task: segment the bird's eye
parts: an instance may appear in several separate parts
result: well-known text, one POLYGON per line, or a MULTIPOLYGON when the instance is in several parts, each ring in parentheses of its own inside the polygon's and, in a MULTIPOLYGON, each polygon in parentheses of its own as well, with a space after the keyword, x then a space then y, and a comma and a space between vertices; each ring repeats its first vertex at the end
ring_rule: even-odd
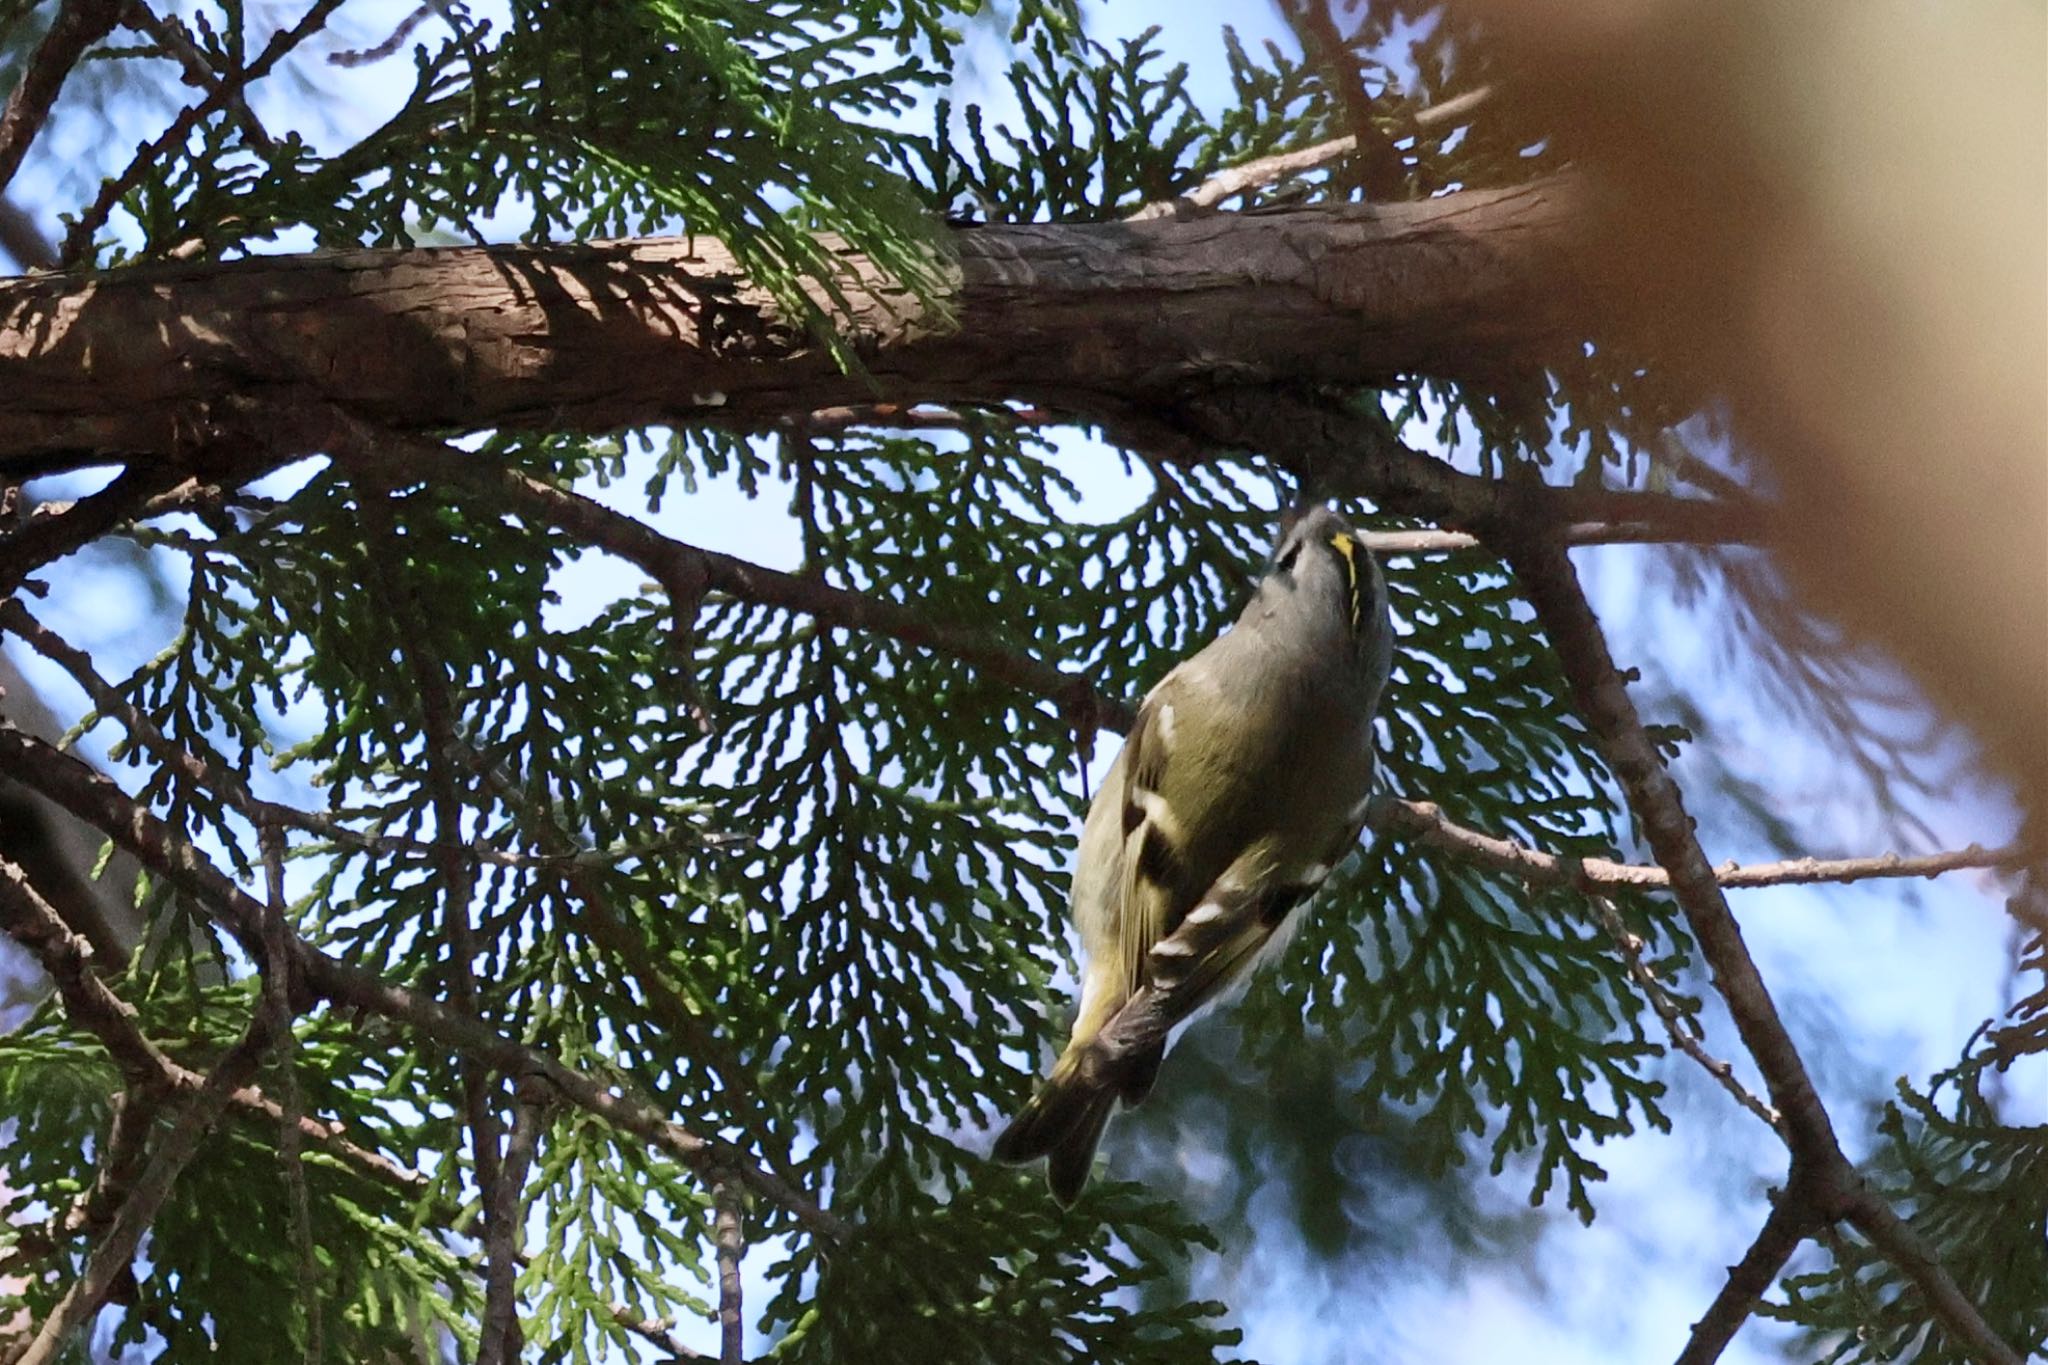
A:
POLYGON ((1290 572, 1299 556, 1301 547, 1300 542, 1296 542, 1283 551, 1277 562, 1276 567, 1279 572, 1290 572))

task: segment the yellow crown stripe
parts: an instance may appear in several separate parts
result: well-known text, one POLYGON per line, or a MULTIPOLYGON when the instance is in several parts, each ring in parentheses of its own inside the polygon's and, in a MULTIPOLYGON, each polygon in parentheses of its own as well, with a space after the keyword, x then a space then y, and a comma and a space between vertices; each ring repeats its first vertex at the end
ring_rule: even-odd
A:
POLYGON ((1356 630, 1359 626, 1362 608, 1361 585, 1356 558, 1357 544, 1349 534, 1341 532, 1332 536, 1329 543, 1344 557, 1350 592, 1350 616, 1352 629, 1356 630))

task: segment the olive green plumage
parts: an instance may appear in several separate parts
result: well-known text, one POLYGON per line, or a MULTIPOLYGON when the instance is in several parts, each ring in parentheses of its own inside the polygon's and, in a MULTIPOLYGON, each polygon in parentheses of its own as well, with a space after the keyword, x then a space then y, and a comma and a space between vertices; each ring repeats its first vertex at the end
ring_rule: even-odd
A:
POLYGON ((1390 669, 1392 640, 1384 581, 1372 557, 1337 513, 1317 506, 1286 528, 1254 596, 1231 629, 1173 670, 1147 695, 1128 738, 1091 805, 1083 830, 1071 895, 1071 913, 1088 958, 1071 1040, 1046 1083, 996 1140, 996 1159, 1020 1163, 1047 1156, 1049 1184, 1063 1204, 1078 1196, 1115 1105, 1143 1100, 1159 1067, 1164 1041, 1130 1054, 1105 1046, 1101 1036, 1139 991, 1159 1035, 1223 994, 1284 937, 1295 910, 1357 843, 1373 781, 1373 715, 1390 669))

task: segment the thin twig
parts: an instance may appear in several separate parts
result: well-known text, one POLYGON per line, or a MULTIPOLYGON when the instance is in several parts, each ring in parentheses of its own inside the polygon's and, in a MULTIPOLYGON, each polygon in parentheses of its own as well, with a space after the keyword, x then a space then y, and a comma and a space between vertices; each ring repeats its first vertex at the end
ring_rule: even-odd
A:
MULTIPOLYGON (((1527 847, 1456 824, 1436 804, 1378 796, 1368 810, 1367 825, 1378 833, 1411 839, 1430 849, 1537 884, 1571 887, 1592 894, 1605 890, 1669 888, 1672 874, 1663 866, 1622 863, 1598 858, 1576 858, 1527 847)), ((1819 859, 1810 857, 1746 866, 1730 862, 1712 870, 1713 879, 1724 889, 1747 889, 1791 884, 1850 883, 1866 879, 1930 877, 1957 870, 2017 868, 2026 854, 2019 844, 1986 850, 1974 844, 1963 849, 1909 857, 1891 853, 1861 858, 1819 859)))
POLYGON ((1074 417, 1038 406, 1010 407, 998 405, 964 408, 954 408, 930 404, 880 403, 838 406, 814 410, 801 419, 801 426, 821 434, 860 428, 891 430, 956 430, 976 422, 1018 427, 1072 424, 1074 417))
POLYGON ((616 961, 639 987, 641 996, 658 1023, 677 1037, 687 1051, 717 1075, 721 1091, 738 1115, 764 1144, 773 1134, 772 1117, 760 1103, 757 1085, 749 1082, 742 1061, 712 1030, 707 1020, 657 959, 640 933, 615 909, 594 871, 578 859, 571 839, 553 808, 527 793, 474 751, 464 750, 465 757, 482 776, 494 795, 521 818, 522 825, 550 856, 545 868, 559 878, 572 895, 576 928, 616 961))
POLYGON ((674 1319, 643 1319, 622 1301, 610 1304, 610 1316, 615 1323, 655 1348, 666 1353, 670 1360, 689 1362, 711 1360, 709 1356, 687 1345, 674 1335, 674 1319))
POLYGON ((1732 1064, 1707 1052, 1700 1036, 1642 956, 1643 941, 1628 929, 1615 905, 1606 897, 1596 896, 1590 898, 1601 922, 1620 951, 1631 977, 1652 1005, 1672 1043, 1712 1076, 1738 1103, 1775 1131, 1781 1129, 1781 1117, 1734 1076, 1732 1064))
POLYGON ((247 87, 266 76, 274 66, 320 28, 344 0, 317 0, 294 27, 277 32, 256 59, 238 71, 227 73, 202 100, 181 112, 164 132, 141 149, 122 173, 104 183, 98 196, 67 232, 62 253, 66 268, 80 263, 111 210, 168 150, 184 144, 195 127, 239 97, 247 87))
MULTIPOLYGON (((446 843, 362 831, 345 823, 345 814, 307 810, 257 797, 234 771, 168 739, 139 707, 95 669, 90 657, 37 620, 18 599, 0 600, 0 627, 64 669, 84 691, 98 715, 122 725, 131 742, 149 751, 163 769, 200 790, 221 797, 257 827, 267 824, 309 832, 336 846, 372 854, 438 857, 446 853, 446 843)), ((568 864, 590 868, 658 855, 685 847, 715 849, 752 843, 752 835, 674 824, 641 842, 590 850, 567 847, 556 853, 503 850, 477 839, 455 844, 463 856, 474 863, 553 872, 568 864)))
MULTIPOLYGON (((166 19, 154 13, 143 0, 124 0, 119 21, 153 38, 165 52, 179 63, 189 82, 211 95, 221 95, 224 84, 220 75, 192 40, 181 19, 175 16, 166 19)), ((240 90, 236 88, 225 93, 224 106, 241 129, 246 140, 261 153, 268 155, 277 145, 249 107, 240 90)))
POLYGON ((17 84, 0 115, 0 190, 5 190, 44 123, 64 83, 87 49, 111 32, 119 17, 122 0, 64 0, 59 12, 28 61, 17 84))
MULTIPOLYGON (((387 470, 394 480, 431 479, 476 490, 501 506, 634 563, 662 583, 702 584, 737 597, 798 611, 843 627, 866 630, 963 659, 998 681, 1083 708, 1097 701, 1085 678, 1011 652, 977 631, 936 624, 911 608, 675 541, 645 525, 583 496, 421 438, 373 428, 334 408, 322 414, 330 448, 352 463, 368 463, 387 470)), ((1127 703, 1102 701, 1101 720, 1127 727, 1134 712, 1127 703)))
MULTIPOLYGON (((1129 216, 1134 221, 1174 216, 1186 206, 1208 208, 1249 191, 1332 164, 1356 152, 1357 139, 1348 135, 1306 147, 1264 157, 1224 170, 1178 198, 1147 205, 1129 216)), ((1482 86, 1419 111, 1412 120, 1418 130, 1429 131, 1455 125, 1492 96, 1491 87, 1482 86)))
MULTIPOLYGON (((208 1078, 169 1059, 137 1028, 133 1012, 90 967, 92 948, 70 930, 17 866, 0 859, 0 930, 30 951, 55 984, 73 1022, 93 1033, 116 1061, 128 1085, 117 1105, 95 1189, 78 1197, 64 1216, 53 1218, 47 1229, 21 1231, 15 1253, 0 1262, 0 1275, 25 1273, 33 1262, 57 1250, 61 1237, 106 1226, 141 1166, 143 1142, 154 1119, 155 1107, 137 1101, 148 1095, 191 1097, 202 1093, 208 1078)), ((420 1200, 433 1192, 426 1177, 344 1138, 340 1127, 302 1116, 295 1123, 298 1132, 403 1196, 420 1200)), ((639 1320, 617 1304, 612 1315, 622 1326, 678 1359, 702 1358, 673 1339, 663 1325, 639 1320)), ((252 1086, 238 1087, 229 1097, 230 1103, 273 1125, 287 1121, 283 1109, 252 1086)), ((515 1124, 514 1143, 507 1156, 508 1173, 518 1159, 518 1186, 531 1159, 515 1124)), ((430 1216, 452 1226, 459 1212, 451 1205, 434 1205, 430 1216)), ((506 1218, 496 1225, 516 1231, 516 1218, 506 1218)))

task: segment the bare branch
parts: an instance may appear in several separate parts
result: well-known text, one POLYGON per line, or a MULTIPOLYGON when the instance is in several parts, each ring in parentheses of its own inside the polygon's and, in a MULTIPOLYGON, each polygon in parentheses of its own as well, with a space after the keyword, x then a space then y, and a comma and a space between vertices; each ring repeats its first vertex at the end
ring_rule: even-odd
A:
POLYGON ((110 33, 120 17, 121 0, 65 0, 56 17, 24 68, 19 81, 0 114, 0 191, 4 191, 44 123, 64 82, 89 47, 110 33))
MULTIPOLYGON (((1302 148, 1261 158, 1224 170, 1178 198, 1147 205, 1129 216, 1132 222, 1173 216, 1185 207, 1209 208, 1254 189, 1333 164, 1357 151, 1357 138, 1351 134, 1302 148)), ((1418 130, 1427 131, 1455 126, 1492 96, 1491 86, 1482 86, 1419 111, 1412 120, 1418 130)))
POLYGON ((643 1319, 623 1303, 614 1303, 609 1307, 612 1320, 626 1330, 667 1355, 670 1360, 689 1362, 710 1360, 710 1357, 690 1347, 674 1335, 674 1321, 670 1319, 643 1319))
POLYGON ((1993 1333, 1982 1317, 1901 1221, 1866 1189, 1840 1148, 1833 1125, 1747 948, 1676 786, 1636 711, 1565 551, 1534 536, 1507 537, 1502 547, 1557 653, 1578 710, 1618 779, 1684 914, 1745 1046, 1761 1069, 1796 1170, 1812 1175, 1820 1216, 1865 1219, 1886 1230, 1901 1270, 1915 1278, 1944 1327, 1988 1363, 2017 1365, 2018 1356, 1993 1333))
MULTIPOLYGON (((1672 874, 1664 867, 1627 864, 1596 858, 1576 858, 1534 849, 1463 827, 1448 819, 1435 803, 1407 801, 1380 795, 1368 810, 1368 826, 1381 833, 1414 839, 1422 845, 1533 883, 1570 886, 1590 894, 1625 888, 1669 888, 1672 874)), ((1722 888, 1754 888, 1789 884, 1844 883, 1881 878, 1931 877, 1959 869, 2016 869, 2025 859, 2025 849, 2019 844, 1989 850, 1973 844, 1964 849, 1910 857, 1889 853, 1872 857, 1833 859, 1802 858, 1743 867, 1730 861, 1711 871, 1722 888)))
POLYGON ((1713 1365, 1780 1274, 1795 1251, 1820 1225, 1796 1178, 1774 1196, 1770 1214, 1740 1261, 1729 1269, 1729 1279, 1694 1327, 1675 1365, 1713 1365))
POLYGON ((1529 373, 1576 351, 1588 329, 1572 186, 1555 181, 1376 206, 1316 205, 1282 213, 1140 223, 990 225, 953 230, 945 241, 958 281, 944 297, 920 304, 864 258, 833 242, 842 289, 814 301, 867 363, 865 375, 845 374, 802 317, 747 280, 731 253, 705 237, 571 245, 369 251, 141 266, 94 277, 41 276, 0 282, 0 467, 14 475, 174 453, 192 431, 227 427, 252 394, 297 394, 416 432, 485 427, 605 430, 660 421, 770 431, 834 405, 1028 402, 1093 421, 1176 403, 1191 390, 1269 381, 1354 387, 1414 375, 1477 379, 1529 373), (94 383, 76 384, 76 356, 94 355, 94 383))
POLYGON ((175 1065, 139 1031, 133 1012, 91 968, 96 951, 87 939, 73 931, 18 864, 0 857, 0 928, 31 954, 53 982, 72 1020, 99 1039, 127 1083, 134 1088, 145 1089, 162 1084, 175 1065))
POLYGON ((1677 1006, 1670 993, 1642 957, 1643 941, 1628 930, 1612 901, 1596 895, 1590 899, 1598 915, 1623 958, 1632 978, 1652 1005, 1673 1044, 1711 1075, 1738 1103, 1775 1131, 1781 1130, 1781 1116, 1734 1077, 1732 1064, 1707 1052, 1701 1036, 1677 1006))

